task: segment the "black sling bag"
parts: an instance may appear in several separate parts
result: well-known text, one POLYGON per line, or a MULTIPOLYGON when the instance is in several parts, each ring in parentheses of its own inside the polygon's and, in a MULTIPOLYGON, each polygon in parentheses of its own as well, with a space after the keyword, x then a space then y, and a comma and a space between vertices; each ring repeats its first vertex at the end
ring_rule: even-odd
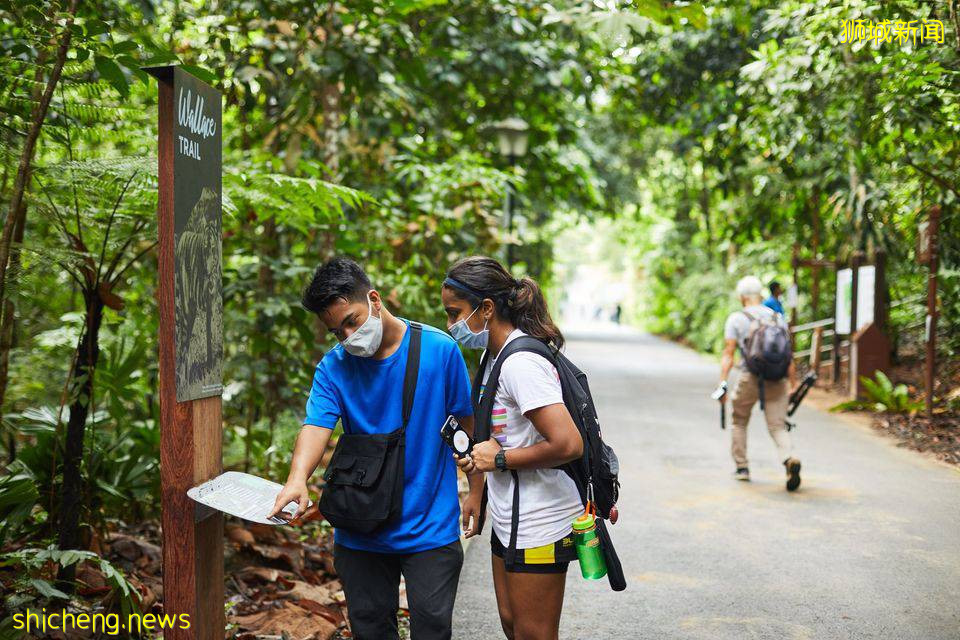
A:
POLYGON ((405 471, 405 433, 411 415, 419 370, 422 325, 410 321, 409 326, 411 333, 404 380, 402 403, 402 425, 395 431, 385 434, 348 433, 349 421, 346 415, 342 416, 345 432, 340 436, 333 455, 323 477, 326 483, 317 508, 334 527, 368 535, 399 517, 402 512, 405 471))

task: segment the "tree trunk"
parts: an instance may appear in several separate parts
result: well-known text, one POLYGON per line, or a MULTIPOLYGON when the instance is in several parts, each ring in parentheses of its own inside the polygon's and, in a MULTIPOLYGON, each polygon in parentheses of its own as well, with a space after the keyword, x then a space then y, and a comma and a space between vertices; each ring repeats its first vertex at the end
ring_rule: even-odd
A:
MULTIPOLYGON (((4 401, 9 379, 9 353, 13 346, 15 322, 15 309, 12 301, 6 300, 3 304, 3 312, 0 321, 0 421, 4 414, 4 401)), ((10 432, 8 443, 8 461, 13 462, 16 458, 17 442, 15 433, 10 432)), ((24 235, 25 216, 21 216, 14 232, 14 243, 18 244, 22 243, 24 235)), ((11 255, 11 274, 15 274, 19 271, 20 263, 20 250, 14 250, 11 255)))
POLYGON ((708 242, 708 246, 714 246, 713 231, 711 221, 710 200, 711 196, 706 173, 706 166, 703 164, 702 182, 700 192, 700 207, 704 220, 708 242))
MULTIPOLYGON (((0 375, 0 418, 2 418, 8 380, 9 352, 12 347, 14 328, 15 310, 12 304, 0 302, 0 307, 4 309, 0 322, 0 375)), ((38 104, 42 96, 41 89, 44 77, 43 66, 46 62, 46 50, 42 50, 38 56, 36 70, 34 74, 34 88, 31 95, 34 102, 38 104)), ((14 231, 13 243, 18 244, 22 243, 24 235, 26 208, 25 202, 21 201, 20 209, 14 231)), ((9 458, 11 462, 15 459, 16 440, 15 434, 11 434, 9 441, 9 458)), ((8 185, 9 173, 9 166, 5 165, 0 192, 6 193, 8 185)), ((18 277, 18 267, 14 265, 6 279, 13 281, 18 277)), ((19 263, 19 252, 13 252, 12 246, 9 261, 19 263)), ((29 184, 32 173, 32 165, 29 165, 24 183, 29 184)))
MULTIPOLYGON (((264 232, 261 237, 263 252, 258 275, 258 289, 263 299, 271 299, 275 294, 275 279, 272 270, 272 262, 278 256, 279 242, 275 219, 272 215, 264 223, 264 232)), ((263 355, 266 366, 266 383, 264 387, 264 410, 269 426, 269 441, 271 445, 279 406, 279 392, 282 382, 275 352, 271 347, 263 355)), ((263 335, 272 336, 276 335, 276 322, 261 311, 258 315, 257 321, 258 331, 263 335)), ((264 473, 268 473, 270 466, 270 455, 264 462, 264 473)))
POLYGON ((7 216, 0 237, 0 304, 5 300, 6 291, 5 287, 6 275, 14 233, 21 217, 26 214, 23 205, 24 197, 31 171, 34 154, 42 125, 45 120, 53 94, 61 76, 69 48, 78 0, 70 0, 67 10, 67 19, 51 72, 39 101, 34 107, 31 114, 31 121, 20 157, 18 168, 7 216))
POLYGON ((949 15, 954 24, 954 32, 957 52, 960 53, 960 12, 958 12, 956 0, 950 0, 949 5, 949 15))
MULTIPOLYGON (((810 206, 811 225, 812 229, 811 247, 813 259, 819 260, 820 256, 820 237, 821 233, 820 202, 821 199, 819 186, 814 191, 810 206)), ((820 296, 820 266, 812 268, 812 276, 811 299, 814 320, 819 320, 820 296)))
MULTIPOLYGON (((99 356, 99 332, 103 316, 104 304, 95 288, 86 292, 86 316, 85 329, 76 352, 75 383, 67 428, 63 466, 63 477, 59 515, 59 528, 58 545, 61 550, 78 548, 80 543, 79 527, 81 506, 83 502, 84 484, 81 469, 84 446, 85 428, 94 388, 94 374, 99 356)), ((71 589, 75 571, 75 565, 60 568, 57 576, 60 590, 71 589)))
MULTIPOLYGON (((323 178, 334 183, 338 179, 340 170, 340 160, 339 155, 341 139, 342 97, 342 89, 338 77, 330 77, 321 85, 320 94, 322 110, 322 161, 327 170, 323 178)), ((338 3, 331 1, 328 5, 325 17, 324 28, 327 34, 328 47, 333 48, 338 47, 342 32, 336 9, 338 3)), ((318 263, 332 257, 335 245, 335 231, 329 230, 320 234, 318 249, 318 263)), ((314 317, 313 321, 316 338, 311 346, 311 356, 314 363, 319 362, 325 354, 320 337, 326 335, 326 330, 319 317, 314 317)), ((313 238, 307 246, 314 246, 313 238)))

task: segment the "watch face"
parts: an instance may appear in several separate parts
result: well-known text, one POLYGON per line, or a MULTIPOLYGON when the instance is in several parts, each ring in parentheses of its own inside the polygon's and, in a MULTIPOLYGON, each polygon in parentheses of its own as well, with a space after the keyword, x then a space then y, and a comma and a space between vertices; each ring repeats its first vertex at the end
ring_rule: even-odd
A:
POLYGON ((469 437, 465 431, 459 430, 454 433, 453 440, 453 448, 459 453, 465 453, 469 448, 469 437))

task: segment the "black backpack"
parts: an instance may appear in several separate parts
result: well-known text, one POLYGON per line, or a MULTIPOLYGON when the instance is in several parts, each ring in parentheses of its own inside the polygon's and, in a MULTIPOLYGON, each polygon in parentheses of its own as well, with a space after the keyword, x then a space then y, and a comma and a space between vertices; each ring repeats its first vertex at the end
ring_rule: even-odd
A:
MULTIPOLYGON (((560 352, 539 339, 529 336, 520 336, 503 346, 484 386, 483 376, 490 352, 484 354, 473 384, 472 399, 476 414, 474 439, 478 442, 489 440, 493 405, 499 383, 501 366, 511 354, 522 352, 531 352, 542 356, 554 365, 559 376, 564 403, 580 433, 584 444, 582 457, 558 467, 574 480, 584 506, 589 500, 595 506, 597 518, 596 526, 607 567, 608 580, 613 590, 620 591, 627 587, 621 565, 604 522, 617 502, 620 484, 618 480, 619 466, 618 459, 612 448, 602 441, 598 417, 585 374, 560 352)), ((510 541, 506 551, 505 563, 510 566, 515 562, 517 533, 519 516, 519 477, 516 471, 511 471, 514 481, 513 510, 510 541)), ((485 487, 483 496, 478 534, 482 529, 485 518, 487 497, 485 487)))

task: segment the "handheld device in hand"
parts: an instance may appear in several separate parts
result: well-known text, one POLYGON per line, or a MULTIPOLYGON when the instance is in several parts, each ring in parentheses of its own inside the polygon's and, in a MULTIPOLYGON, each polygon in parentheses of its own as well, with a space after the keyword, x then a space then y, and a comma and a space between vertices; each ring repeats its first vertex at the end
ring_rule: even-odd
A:
POLYGON ((711 395, 711 398, 715 400, 721 400, 726 395, 727 389, 727 385, 726 381, 721 382, 711 395))
POLYGON ((463 428, 453 415, 449 415, 440 431, 442 439, 453 451, 460 458, 466 457, 472 451, 473 441, 468 433, 463 428))
POLYGON ((720 419, 721 429, 725 429, 725 418, 726 414, 725 409, 725 404, 724 400, 726 395, 728 386, 726 381, 722 381, 711 395, 711 398, 720 402, 720 419))

